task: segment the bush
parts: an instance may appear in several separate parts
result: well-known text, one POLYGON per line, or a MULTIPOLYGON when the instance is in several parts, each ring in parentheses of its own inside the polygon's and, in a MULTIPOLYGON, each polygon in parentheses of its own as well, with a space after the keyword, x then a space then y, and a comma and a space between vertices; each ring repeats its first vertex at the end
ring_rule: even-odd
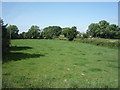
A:
POLYGON ((113 48, 118 48, 120 44, 120 41, 118 44, 118 41, 111 42, 111 40, 110 39, 106 39, 96 38, 83 38, 85 39, 81 38, 83 39, 77 39, 74 41, 78 41, 84 43, 93 44, 99 46, 103 46, 113 48))
POLYGON ((89 35, 84 33, 83 35, 82 33, 82 38, 88 38, 89 36, 89 35))
POLYGON ((66 40, 68 39, 63 36, 65 35, 60 35, 59 38, 59 40, 66 40))

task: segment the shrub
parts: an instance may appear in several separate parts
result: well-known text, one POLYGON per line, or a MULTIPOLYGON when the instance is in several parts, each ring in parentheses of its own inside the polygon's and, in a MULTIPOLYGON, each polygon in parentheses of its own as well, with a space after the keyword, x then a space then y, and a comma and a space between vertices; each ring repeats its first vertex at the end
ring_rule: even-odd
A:
POLYGON ((113 48, 118 48, 120 46, 120 42, 118 41, 111 42, 110 38, 108 41, 108 39, 94 38, 85 38, 83 39, 82 37, 81 39, 77 39, 74 41, 79 41, 79 42, 93 44, 99 46, 103 46, 113 48))
POLYGON ((90 36, 88 34, 84 33, 83 35, 82 33, 82 38, 88 38, 90 36))

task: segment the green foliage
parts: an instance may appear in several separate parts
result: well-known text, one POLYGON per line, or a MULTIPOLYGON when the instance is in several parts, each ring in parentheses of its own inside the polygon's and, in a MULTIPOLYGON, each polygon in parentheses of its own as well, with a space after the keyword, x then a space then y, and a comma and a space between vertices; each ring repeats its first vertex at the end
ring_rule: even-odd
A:
POLYGON ((100 28, 98 24, 97 23, 93 23, 89 25, 87 32, 89 34, 93 37, 96 37, 98 33, 96 32, 99 32, 100 28))
POLYGON ((53 34, 51 30, 45 30, 45 28, 41 34, 41 36, 45 39, 52 39, 53 38, 53 34))
POLYGON ((82 38, 88 38, 90 36, 86 33, 83 33, 82 36, 82 38))
POLYGON ((25 39, 26 37, 26 32, 23 32, 19 34, 19 39, 25 39))
POLYGON ((77 33, 78 35, 77 28, 75 26, 71 28, 63 28, 62 33, 65 37, 67 37, 69 41, 72 41, 75 37, 76 39, 77 33))
POLYGON ((67 40, 66 36, 65 38, 64 35, 60 35, 58 39, 61 40, 67 40))
POLYGON ((63 28, 62 31, 62 35, 64 35, 64 37, 67 37, 67 33, 69 32, 70 28, 63 28))
POLYGON ((88 28, 87 33, 93 37, 107 38, 114 39, 120 39, 120 30, 119 26, 115 25, 116 24, 112 24, 110 25, 107 21, 103 20, 102 20, 98 23, 94 23, 90 24, 88 28))
POLYGON ((31 27, 26 34, 26 37, 29 38, 33 38, 34 39, 39 38, 40 34, 40 30, 38 26, 33 26, 35 25, 31 26, 31 27))
POLYGON ((7 27, 7 23, 6 25, 3 25, 3 20, 0 19, 0 27, 2 27, 2 50, 3 56, 7 51, 8 53, 8 49, 10 45, 10 35, 6 27, 7 27))
POLYGON ((45 27, 42 32, 41 34, 43 38, 47 39, 51 39, 59 36, 60 35, 62 30, 61 27, 57 26, 48 26, 50 27, 45 27))
POLYGON ((85 39, 81 38, 82 39, 79 38, 74 40, 77 41, 84 43, 93 44, 97 46, 100 46, 112 48, 118 48, 119 46, 119 41, 117 40, 111 40, 107 39, 95 38, 83 38, 85 39))
POLYGON ((8 30, 10 34, 10 38, 12 39, 16 39, 20 36, 18 34, 19 30, 17 26, 15 25, 11 25, 7 27, 8 30))
POLYGON ((101 29, 106 29, 106 28, 109 24, 110 23, 104 20, 100 20, 102 21, 99 21, 99 25, 101 29))

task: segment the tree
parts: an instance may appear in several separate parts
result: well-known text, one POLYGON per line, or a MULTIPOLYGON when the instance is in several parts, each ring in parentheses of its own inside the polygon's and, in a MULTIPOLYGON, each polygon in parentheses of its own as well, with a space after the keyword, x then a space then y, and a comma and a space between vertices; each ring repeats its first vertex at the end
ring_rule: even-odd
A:
POLYGON ((108 38, 114 38, 119 39, 120 37, 120 29, 118 25, 112 24, 108 26, 107 25, 106 31, 108 31, 107 36, 108 34, 108 38))
POLYGON ((62 35, 64 35, 64 37, 67 37, 67 33, 69 32, 70 28, 63 28, 62 31, 62 35))
POLYGON ((42 33, 41 34, 43 38, 48 39, 52 39, 53 38, 53 34, 50 30, 44 29, 42 33))
POLYGON ((109 26, 109 22, 105 21, 106 20, 103 20, 99 21, 100 30, 101 32, 100 33, 100 37, 103 38, 107 38, 109 32, 106 28, 109 26))
POLYGON ((101 33, 97 30, 100 30, 99 24, 97 23, 93 23, 89 25, 87 32, 90 36, 94 37, 98 37, 96 36, 100 34, 101 33))
POLYGON ((65 37, 67 37, 69 41, 72 41, 75 37, 76 39, 77 33, 78 35, 77 28, 75 26, 71 28, 63 28, 62 33, 65 37))
POLYGON ((60 35, 62 30, 62 28, 58 26, 48 26, 50 27, 45 27, 43 30, 42 34, 43 38, 50 39, 54 38, 60 35))
POLYGON ((88 28, 87 33, 93 37, 107 38, 115 39, 119 39, 120 37, 120 27, 114 24, 111 24, 110 26, 109 22, 105 21, 106 20, 102 20, 100 21, 98 22, 100 23, 94 23, 90 24, 88 28))
POLYGON ((18 34, 19 30, 17 26, 15 25, 11 25, 7 27, 8 30, 10 34, 11 39, 17 39, 18 38, 18 34))
POLYGON ((10 35, 6 27, 7 27, 7 23, 5 26, 2 19, 0 19, 0 28, 2 28, 2 52, 4 56, 4 53, 8 52, 8 49, 10 45, 10 35))
POLYGON ((23 32, 19 34, 19 38, 21 39, 25 39, 26 37, 26 32, 23 32))
POLYGON ((99 21, 99 25, 101 29, 106 29, 106 28, 109 24, 110 23, 104 20, 100 20, 102 21, 99 21))
POLYGON ((26 34, 27 38, 33 38, 34 39, 39 38, 40 34, 40 30, 38 26, 33 26, 35 25, 31 26, 31 27, 26 34))

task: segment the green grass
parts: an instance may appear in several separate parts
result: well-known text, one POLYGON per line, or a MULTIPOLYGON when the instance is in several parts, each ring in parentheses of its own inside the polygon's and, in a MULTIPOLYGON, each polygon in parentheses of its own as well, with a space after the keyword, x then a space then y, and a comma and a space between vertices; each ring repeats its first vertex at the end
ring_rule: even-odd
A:
POLYGON ((113 49, 97 46, 84 43, 74 42, 65 41, 61 40, 51 40, 29 39, 23 40, 12 40, 12 45, 10 54, 7 54, 4 58, 5 61, 2 66, 3 70, 2 72, 3 76, 3 88, 117 88, 118 86, 118 51, 117 49, 113 49))

